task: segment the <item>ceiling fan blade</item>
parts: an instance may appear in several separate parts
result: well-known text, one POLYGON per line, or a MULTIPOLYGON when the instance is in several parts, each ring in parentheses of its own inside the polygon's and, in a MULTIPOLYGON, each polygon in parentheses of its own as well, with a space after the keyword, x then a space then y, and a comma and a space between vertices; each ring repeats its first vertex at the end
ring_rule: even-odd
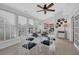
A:
POLYGON ((43 7, 39 5, 37 5, 38 7, 43 9, 43 7))
POLYGON ((40 11, 36 11, 38 12, 45 11, 43 10, 38 10, 40 11))
POLYGON ((56 10, 48 9, 46 10, 49 11, 55 12, 54 11, 56 10))
POLYGON ((44 13, 45 14, 48 12, 45 10, 44 13))
POLYGON ((49 4, 47 8, 49 8, 53 6, 55 4, 52 3, 50 4, 49 4))

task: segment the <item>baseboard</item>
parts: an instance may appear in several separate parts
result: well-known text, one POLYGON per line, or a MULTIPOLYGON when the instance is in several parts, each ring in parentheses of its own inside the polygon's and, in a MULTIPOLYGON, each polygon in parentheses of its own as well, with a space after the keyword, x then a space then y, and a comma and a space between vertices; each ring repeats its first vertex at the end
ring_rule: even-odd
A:
POLYGON ((16 44, 20 42, 20 40, 16 39, 9 39, 11 40, 7 40, 0 42, 0 49, 3 49, 16 44))

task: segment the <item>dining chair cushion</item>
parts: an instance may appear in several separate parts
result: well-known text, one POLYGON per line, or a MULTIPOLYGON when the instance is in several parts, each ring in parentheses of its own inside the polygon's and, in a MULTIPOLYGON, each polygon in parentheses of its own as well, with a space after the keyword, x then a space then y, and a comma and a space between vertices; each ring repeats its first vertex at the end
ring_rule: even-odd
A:
POLYGON ((25 44, 21 46, 23 47, 30 50, 31 49, 36 46, 36 43, 29 42, 28 44, 25 44))

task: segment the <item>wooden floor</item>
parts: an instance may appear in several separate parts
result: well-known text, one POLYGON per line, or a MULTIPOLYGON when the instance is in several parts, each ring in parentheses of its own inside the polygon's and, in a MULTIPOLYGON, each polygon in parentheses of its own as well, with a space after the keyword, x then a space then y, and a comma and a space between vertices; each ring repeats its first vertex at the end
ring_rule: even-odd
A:
MULTIPOLYGON (((49 50, 49 48, 43 45, 42 44, 40 48, 39 45, 35 46, 32 50, 29 51, 29 50, 23 48, 21 43, 15 45, 4 49, 0 50, 0 55, 79 55, 79 50, 76 49, 73 43, 72 43, 67 40, 63 39, 60 39, 56 40, 56 47, 55 51, 51 50, 49 50)), ((53 48, 52 47, 52 49, 53 49, 53 48)))

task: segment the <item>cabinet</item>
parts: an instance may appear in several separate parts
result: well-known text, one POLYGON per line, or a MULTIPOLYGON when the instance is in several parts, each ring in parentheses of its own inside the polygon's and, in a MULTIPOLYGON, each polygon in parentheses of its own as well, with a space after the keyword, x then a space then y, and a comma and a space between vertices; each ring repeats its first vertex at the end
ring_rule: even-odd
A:
POLYGON ((63 39, 67 39, 67 37, 65 36, 68 36, 64 34, 66 34, 66 31, 58 31, 57 36, 59 38, 63 39))

